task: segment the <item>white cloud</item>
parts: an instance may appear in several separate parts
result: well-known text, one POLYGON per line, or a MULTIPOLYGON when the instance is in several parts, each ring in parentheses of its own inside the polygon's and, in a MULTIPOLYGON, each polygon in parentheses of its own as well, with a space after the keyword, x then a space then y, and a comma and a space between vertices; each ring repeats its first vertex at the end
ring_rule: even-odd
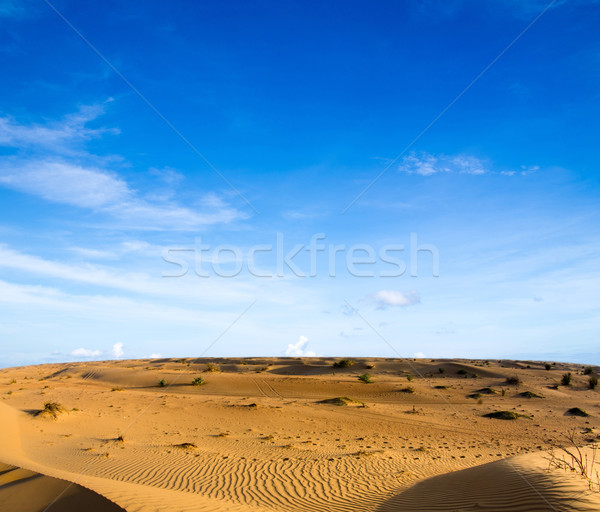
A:
POLYGON ((3 167, 0 171, 0 184, 13 189, 40 197, 46 200, 78 207, 93 209, 112 208, 119 204, 132 200, 132 193, 125 182, 112 173, 93 168, 86 168, 78 165, 54 161, 36 160, 13 166, 3 167))
POLYGON ((416 358, 424 358, 426 357, 424 353, 422 352, 415 352, 414 354, 413 352, 413 357, 416 358))
POLYGON ((147 358, 154 359, 162 358, 162 355, 159 353, 153 353, 147 358))
POLYGON ((77 348, 70 353, 70 355, 74 357, 78 357, 91 358, 100 356, 103 353, 99 350, 93 350, 82 348, 77 348))
POLYGON ((420 303, 420 295, 418 291, 414 290, 406 292, 401 292, 393 290, 381 290, 373 294, 366 296, 365 300, 375 305, 377 309, 383 310, 392 307, 404 307, 414 305, 420 303))
MULTIPOLYGON (((103 113, 103 107, 87 106, 60 121, 43 125, 23 125, 8 117, 0 117, 0 146, 18 147, 20 151, 16 155, 0 159, 0 185, 53 202, 90 210, 112 217, 112 227, 116 218, 126 228, 164 230, 190 230, 213 224, 226 223, 246 218, 245 214, 232 207, 214 194, 204 193, 192 204, 182 205, 172 199, 174 191, 161 195, 145 195, 134 189, 113 170, 107 168, 108 162, 120 159, 114 156, 107 159, 91 154, 83 147, 83 143, 108 131, 104 129, 90 129, 85 125, 103 113)), ((175 185, 184 177, 172 169, 158 170, 153 168, 149 174, 156 175, 170 185, 175 185)))
POLYGON ((409 174, 417 174, 423 176, 430 176, 438 174, 468 174, 472 175, 495 174, 510 176, 525 176, 538 171, 541 167, 534 165, 527 166, 523 164, 519 170, 493 170, 490 163, 476 156, 464 154, 452 155, 440 154, 436 155, 421 151, 417 152, 413 151, 402 158, 401 162, 398 166, 399 171, 409 174))
POLYGON ((243 213, 228 205, 221 199, 211 194, 206 194, 191 206, 183 206, 171 201, 154 201, 142 197, 115 173, 100 168, 47 159, 39 159, 31 161, 19 162, 12 161, 0 167, 0 185, 33 195, 49 201, 87 209, 107 215, 122 222, 125 226, 140 229, 153 229, 188 230, 218 223, 227 223, 245 218, 243 213))
POLYGON ((100 105, 84 105, 79 108, 77 112, 66 116, 62 120, 41 124, 21 124, 11 117, 0 117, 0 145, 22 148, 46 149, 52 152, 58 152, 62 154, 73 151, 74 146, 82 142, 98 137, 107 132, 115 134, 119 133, 118 129, 108 129, 104 128, 94 129, 86 127, 87 123, 94 120, 104 113, 104 108, 100 105))
POLYGON ((285 355, 291 357, 314 357, 318 355, 315 352, 307 350, 306 349, 308 345, 308 339, 304 336, 300 336, 298 342, 295 344, 288 344, 285 355))
POLYGON ((398 170, 411 174, 418 174, 423 176, 427 176, 442 173, 459 173, 477 175, 485 174, 489 171, 482 160, 474 156, 462 154, 458 155, 435 155, 424 152, 412 152, 403 157, 398 170))
POLYGON ((81 247, 72 247, 68 249, 75 253, 84 258, 89 259, 117 259, 118 256, 116 252, 112 251, 107 251, 96 249, 81 247))
POLYGON ((120 342, 113 344, 112 350, 112 354, 116 360, 122 357, 124 353, 123 348, 124 344, 120 342))

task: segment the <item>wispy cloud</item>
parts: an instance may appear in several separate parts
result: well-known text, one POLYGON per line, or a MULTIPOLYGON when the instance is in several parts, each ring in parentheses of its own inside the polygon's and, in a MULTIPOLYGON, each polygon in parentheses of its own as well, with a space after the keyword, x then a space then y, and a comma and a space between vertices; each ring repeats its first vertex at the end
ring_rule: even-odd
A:
POLYGON ((417 304, 420 302, 420 295, 418 291, 414 290, 403 292, 392 290, 381 290, 373 294, 366 296, 364 300, 367 302, 375 305, 376 309, 383 310, 393 307, 405 307, 417 304))
POLYGON ((435 155, 425 152, 413 152, 403 157, 398 167, 400 171, 412 174, 416 174, 424 176, 428 176, 441 173, 459 173, 477 175, 485 174, 489 170, 486 164, 480 159, 474 156, 462 154, 458 155, 435 155))
POLYGON ((77 358, 94 358, 100 356, 103 352, 99 350, 94 350, 82 348, 78 348, 72 351, 71 351, 70 355, 77 358))
POLYGON ((9 116, 0 117, 0 145, 22 149, 46 150, 55 153, 73 153, 75 148, 81 144, 94 138, 98 138, 107 133, 118 134, 119 130, 115 128, 91 128, 86 125, 106 112, 103 105, 85 105, 80 107, 77 112, 68 115, 58 121, 50 121, 44 124, 34 123, 24 124, 9 116))
MULTIPOLYGON (((173 199, 174 191, 162 197, 154 195, 145 196, 133 188, 115 170, 106 168, 106 159, 87 152, 83 143, 107 132, 118 133, 118 130, 88 128, 87 124, 105 111, 102 107, 80 107, 78 112, 58 121, 45 124, 21 124, 8 117, 0 118, 0 145, 19 148, 19 153, 0 159, 0 185, 53 202, 90 210, 94 213, 110 217, 113 223, 124 228, 159 230, 192 230, 215 224, 228 223, 246 218, 245 214, 214 194, 203 192, 193 204, 181 205, 173 199)), ((182 175, 173 169, 153 169, 148 172, 174 187, 183 179, 182 175)))
POLYGON ((517 169, 500 170, 494 169, 491 162, 485 160, 473 155, 463 154, 454 155, 438 154, 437 155, 421 151, 421 152, 413 151, 402 158, 401 162, 398 166, 398 171, 410 174, 414 174, 422 176, 431 176, 441 174, 465 174, 478 176, 493 174, 497 175, 514 176, 518 175, 523 176, 537 172, 540 168, 536 165, 522 165, 517 169))
POLYGON ((234 284, 227 289, 217 282, 204 283, 200 289, 193 280, 181 280, 175 281, 158 278, 142 272, 130 272, 109 266, 86 264, 79 264, 55 261, 17 251, 0 244, 0 267, 24 272, 42 277, 92 285, 102 288, 118 290, 145 295, 152 295, 156 297, 195 298, 199 300, 208 300, 206 294, 210 291, 213 295, 210 301, 214 301, 216 297, 223 297, 227 300, 247 300, 250 295, 242 283, 234 284))

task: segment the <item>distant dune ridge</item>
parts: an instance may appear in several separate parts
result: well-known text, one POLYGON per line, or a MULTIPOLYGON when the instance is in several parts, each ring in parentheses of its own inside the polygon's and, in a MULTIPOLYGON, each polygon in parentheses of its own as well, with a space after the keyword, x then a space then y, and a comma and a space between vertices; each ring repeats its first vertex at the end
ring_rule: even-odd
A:
POLYGON ((203 359, 189 358, 54 364, 0 370, 0 509, 19 512, 80 510, 94 511, 234 511, 441 511, 600 511, 600 496, 592 482, 600 457, 593 463, 594 446, 600 441, 599 391, 589 388, 589 376, 599 369, 553 362, 358 358, 294 358, 203 359), (567 456, 557 447, 570 444, 567 433, 588 458, 590 480, 550 463, 552 448, 555 459, 567 456), (563 374, 571 372, 570 384, 561 384, 563 374), (568 413, 576 407, 588 416, 568 413))

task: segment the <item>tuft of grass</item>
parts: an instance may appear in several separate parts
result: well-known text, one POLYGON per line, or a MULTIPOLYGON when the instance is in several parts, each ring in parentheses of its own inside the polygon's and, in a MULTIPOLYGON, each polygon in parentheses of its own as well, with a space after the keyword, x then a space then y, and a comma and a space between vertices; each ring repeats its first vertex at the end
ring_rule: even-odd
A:
POLYGON ((505 383, 509 385, 520 385, 522 382, 520 378, 516 376, 513 376, 506 378, 505 383))
POLYGON ((600 476, 596 468, 597 463, 598 449, 597 445, 593 446, 591 454, 582 451, 579 444, 576 434, 576 429, 574 428, 564 435, 569 442, 569 446, 560 448, 561 452, 557 456, 552 449, 549 453, 550 457, 549 469, 554 468, 576 473, 588 482, 588 486, 591 491, 600 492, 600 476))
POLYGON ((548 371, 552 369, 552 364, 548 363, 544 363, 546 364, 544 366, 547 371, 548 371))
POLYGON ((415 377, 411 375, 407 375, 407 377, 406 377, 409 382, 411 382, 414 378, 415 377))
POLYGON ((182 443, 173 445, 174 447, 187 450, 196 449, 197 447, 194 443, 186 442, 182 443))
POLYGON ((529 391, 524 391, 526 392, 519 393, 518 396, 521 397, 529 399, 534 398, 545 398, 544 396, 536 394, 536 393, 529 391))
POLYGON ((360 375, 356 378, 362 382, 368 384, 368 383, 372 383, 371 376, 367 373, 360 375))
POLYGON ((587 417, 591 416, 584 410, 578 407, 569 408, 566 412, 567 415, 583 417, 587 417))
POLYGON ((415 389, 411 386, 409 386, 405 387, 398 390, 403 393, 413 394, 415 393, 415 389))
POLYGON ((217 364, 210 362, 209 364, 208 362, 206 369, 203 371, 211 373, 216 373, 221 372, 221 370, 219 366, 217 364))
POLYGON ((192 385, 195 386, 199 386, 205 384, 205 380, 201 377, 197 377, 192 380, 192 385))
POLYGON ((497 411, 489 413, 483 415, 483 417, 505 420, 516 420, 520 417, 530 418, 527 415, 519 414, 513 411, 497 411))
POLYGON ((572 381, 572 373, 570 372, 566 372, 568 373, 563 374, 561 380, 561 385, 566 386, 570 386, 572 381))
POLYGON ((445 373, 445 368, 441 367, 439 367, 438 370, 439 373, 441 374, 445 373))
POLYGON ((125 390, 121 387, 115 387, 110 391, 115 392, 119 392, 125 390))
POLYGON ((164 378, 160 380, 159 379, 158 386, 159 387, 165 387, 167 386, 167 382, 164 378))
POLYGON ((351 359, 342 359, 342 360, 334 362, 333 365, 334 368, 348 368, 354 365, 355 361, 351 359))
POLYGON ((337 397, 329 399, 325 399, 317 402, 323 404, 327 404, 339 406, 347 406, 353 404, 358 404, 365 405, 363 402, 343 396, 344 397, 337 397))
POLYGON ((498 393, 497 392, 497 391, 489 387, 484 387, 484 388, 477 390, 477 393, 489 395, 498 393))
POLYGON ((591 390, 596 389, 596 388, 598 384, 598 377, 595 375, 590 375, 588 382, 588 385, 591 390))
POLYGON ((55 419, 56 419, 59 413, 65 412, 65 408, 59 403, 55 402, 46 402, 43 409, 36 414, 39 415, 45 415, 50 416, 55 419))

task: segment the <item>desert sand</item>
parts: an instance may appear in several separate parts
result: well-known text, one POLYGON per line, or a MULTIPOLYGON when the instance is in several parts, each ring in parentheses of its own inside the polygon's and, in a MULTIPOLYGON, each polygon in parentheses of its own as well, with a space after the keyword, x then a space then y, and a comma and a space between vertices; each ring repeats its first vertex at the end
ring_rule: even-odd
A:
POLYGON ((552 449, 557 457, 566 456, 558 447, 571 445, 564 436, 570 432, 594 472, 599 466, 591 461, 600 437, 600 405, 598 391, 589 388, 583 365, 554 363, 548 371, 543 362, 525 361, 358 359, 350 367, 333 367, 341 358, 295 358, 201 359, 187 358, 54 364, 0 369, 0 509, 18 512, 75 510, 106 511, 422 511, 600 511, 600 492, 588 478, 550 464, 552 449), (562 375, 572 372, 571 385, 560 385, 562 375), (514 419, 489 418, 483 415, 500 412, 514 419), (367 372, 370 384, 357 379, 367 372), (203 381, 199 386, 191 383, 199 376, 203 381))

